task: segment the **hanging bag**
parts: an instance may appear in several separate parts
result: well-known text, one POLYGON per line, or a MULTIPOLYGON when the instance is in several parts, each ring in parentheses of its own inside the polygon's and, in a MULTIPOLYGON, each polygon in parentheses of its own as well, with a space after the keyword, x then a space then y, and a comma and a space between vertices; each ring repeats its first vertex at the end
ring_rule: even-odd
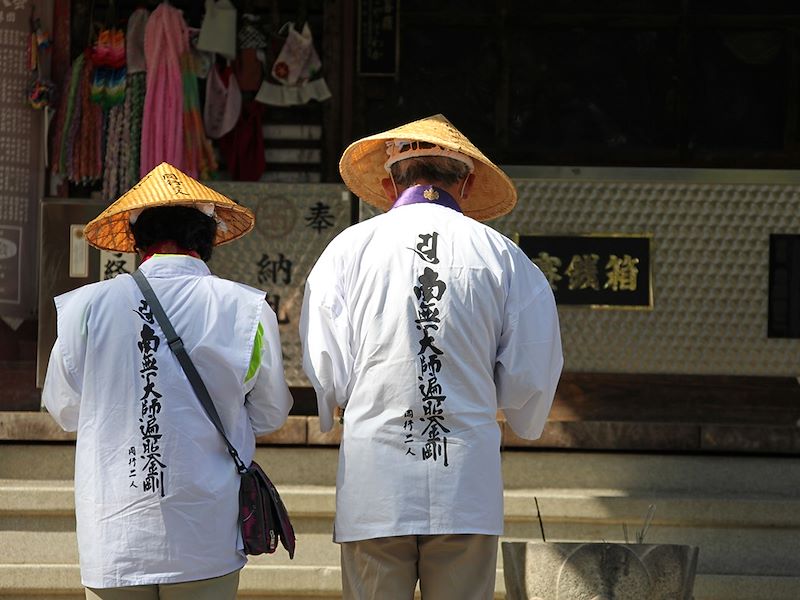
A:
POLYGON ((226 67, 221 74, 217 66, 213 62, 206 79, 206 97, 203 112, 203 119, 206 135, 213 139, 218 139, 232 130, 238 122, 242 109, 242 96, 237 80, 230 67, 226 67))
POLYGON ((245 553, 249 555, 270 554, 275 552, 280 541, 292 559, 295 548, 295 534, 287 512, 277 490, 261 467, 254 460, 247 468, 225 434, 220 418, 204 383, 184 347, 181 339, 176 333, 147 279, 140 270, 135 270, 133 277, 159 324, 170 348, 177 358, 201 404, 215 427, 221 435, 241 477, 239 496, 239 522, 245 553))

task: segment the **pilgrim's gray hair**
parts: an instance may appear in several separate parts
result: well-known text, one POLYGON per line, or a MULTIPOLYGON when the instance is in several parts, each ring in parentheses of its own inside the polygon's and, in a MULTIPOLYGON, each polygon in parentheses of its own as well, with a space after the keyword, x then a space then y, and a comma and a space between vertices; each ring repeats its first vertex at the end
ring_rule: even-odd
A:
POLYGON ((470 172, 469 166, 452 158, 437 156, 429 157, 415 157, 399 161, 390 166, 393 179, 397 185, 405 187, 411 186, 421 180, 428 182, 449 185, 456 183, 466 177, 470 172))

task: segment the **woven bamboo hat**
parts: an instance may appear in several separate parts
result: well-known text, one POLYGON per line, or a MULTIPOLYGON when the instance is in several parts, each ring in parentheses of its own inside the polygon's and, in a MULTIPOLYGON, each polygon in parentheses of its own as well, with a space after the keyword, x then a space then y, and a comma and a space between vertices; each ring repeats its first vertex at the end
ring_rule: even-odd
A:
POLYGON ((168 163, 163 162, 151 171, 134 186, 87 225, 84 230, 87 241, 96 248, 117 252, 134 252, 134 240, 129 224, 145 209, 163 206, 191 206, 213 217, 217 222, 217 230, 214 242, 215 246, 235 240, 253 229, 256 220, 252 211, 193 179, 168 163))
POLYGON ((343 180, 350 190, 365 202, 385 211, 392 207, 392 202, 384 193, 381 182, 388 174, 385 166, 389 157, 387 147, 398 141, 423 142, 436 146, 427 153, 420 149, 408 153, 408 158, 424 155, 437 156, 447 156, 456 153, 468 157, 465 162, 472 163, 475 178, 469 196, 458 203, 464 214, 480 221, 489 220, 509 213, 517 203, 517 193, 514 185, 505 173, 493 163, 442 115, 438 114, 380 133, 366 137, 351 144, 344 152, 340 160, 339 169, 343 180))

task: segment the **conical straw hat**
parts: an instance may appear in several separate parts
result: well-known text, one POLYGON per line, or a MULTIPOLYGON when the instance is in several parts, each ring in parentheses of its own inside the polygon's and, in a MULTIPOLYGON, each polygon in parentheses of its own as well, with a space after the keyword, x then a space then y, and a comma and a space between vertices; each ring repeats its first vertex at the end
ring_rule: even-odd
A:
POLYGON ((96 248, 117 252, 134 252, 134 239, 129 226, 131 212, 162 206, 196 206, 206 204, 214 204, 214 217, 218 224, 214 245, 220 245, 239 238, 253 229, 255 222, 254 215, 250 210, 193 179, 168 163, 163 162, 151 171, 134 186, 87 225, 84 230, 87 241, 96 248))
POLYGON ((514 185, 505 173, 494 164, 442 115, 438 114, 356 141, 345 150, 340 160, 339 169, 343 180, 350 190, 364 201, 385 211, 392 207, 392 201, 384 195, 381 180, 389 176, 384 166, 387 159, 386 142, 392 140, 422 141, 461 153, 473 159, 475 180, 467 198, 458 202, 464 214, 480 221, 492 219, 511 212, 517 201, 517 193, 514 185))

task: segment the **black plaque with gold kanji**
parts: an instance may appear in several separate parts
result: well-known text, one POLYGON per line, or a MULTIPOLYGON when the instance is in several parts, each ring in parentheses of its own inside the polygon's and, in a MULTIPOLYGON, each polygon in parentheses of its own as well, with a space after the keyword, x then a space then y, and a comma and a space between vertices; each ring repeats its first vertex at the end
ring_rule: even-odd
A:
POLYGON ((559 305, 572 305, 596 307, 649 309, 653 307, 650 253, 651 239, 649 235, 626 235, 518 235, 518 244, 525 253, 540 269, 548 280, 559 305))

